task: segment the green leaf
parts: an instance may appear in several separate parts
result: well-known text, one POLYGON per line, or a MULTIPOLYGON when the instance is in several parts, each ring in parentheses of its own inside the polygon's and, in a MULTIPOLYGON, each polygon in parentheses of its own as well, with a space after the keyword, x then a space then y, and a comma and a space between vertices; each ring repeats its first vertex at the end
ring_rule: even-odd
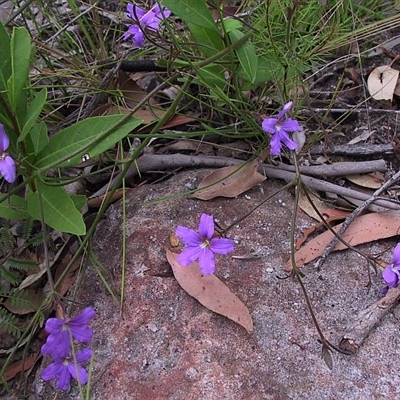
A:
POLYGON ((232 32, 230 31, 236 30, 242 28, 243 25, 242 22, 237 19, 229 18, 222 20, 223 27, 224 25, 224 31, 227 33, 232 32))
POLYGON ((124 115, 111 115, 109 116, 104 116, 88 118, 58 132, 38 154, 34 163, 36 167, 46 169, 56 167, 74 166, 82 162, 82 156, 87 153, 91 158, 102 153, 113 146, 117 142, 125 137, 134 129, 143 122, 136 118, 131 118, 128 122, 108 133, 109 129, 124 118, 124 115))
POLYGON ((70 195, 70 197, 73 202, 76 209, 81 210, 86 205, 87 201, 87 199, 85 195, 70 195))
POLYGON ((220 51, 224 48, 224 44, 221 37, 220 32, 216 32, 212 30, 203 27, 195 24, 188 24, 189 29, 196 43, 200 50, 206 57, 210 57, 214 55, 219 51, 220 51))
POLYGON ((0 21, 0 47, 1 51, 0 64, 0 91, 5 92, 7 88, 7 81, 11 75, 11 63, 10 42, 10 38, 5 28, 0 21))
POLYGON ((194 24, 215 32, 219 33, 218 28, 210 11, 205 1, 203 0, 164 0, 162 5, 164 5, 175 14, 180 17, 183 21, 190 24, 194 24))
POLYGON ((9 94, 10 102, 12 109, 15 113, 21 125, 26 112, 27 92, 26 88, 27 84, 31 58, 31 48, 32 48, 30 36, 28 32, 25 28, 22 27, 18 28, 14 28, 11 40, 11 75, 7 83, 9 94))
POLYGON ((33 193, 30 189, 27 194, 27 210, 30 216, 37 220, 42 220, 41 208, 43 206, 44 222, 52 228, 64 232, 79 235, 84 235, 86 232, 86 227, 81 213, 76 208, 73 201, 62 187, 46 185, 38 180, 37 185, 37 191, 33 193))
POLYGON ((36 94, 27 111, 25 122, 23 127, 22 132, 18 139, 19 142, 23 141, 32 128, 39 116, 43 108, 47 98, 47 89, 43 88, 40 92, 36 94))
POLYGON ((28 148, 28 152, 35 155, 47 145, 49 141, 47 131, 47 127, 43 121, 35 124, 32 128, 26 140, 28 148))
POLYGON ((226 80, 224 74, 224 68, 217 64, 211 64, 199 69, 197 72, 199 77, 203 82, 203 83, 207 85, 211 88, 217 87, 222 88, 226 86, 226 80))
POLYGON ((13 195, 7 198, 7 195, 1 194, 0 197, 0 218, 9 219, 20 220, 27 219, 28 215, 26 211, 26 203, 24 199, 17 195, 13 195))
MULTIPOLYGON (((257 76, 258 64, 258 57, 256 53, 255 46, 251 42, 247 41, 234 51, 238 58, 239 62, 245 73, 247 80, 254 84, 257 76)), ((233 30, 229 33, 229 37, 232 43, 233 43, 242 38, 244 35, 241 31, 237 30, 233 30)))

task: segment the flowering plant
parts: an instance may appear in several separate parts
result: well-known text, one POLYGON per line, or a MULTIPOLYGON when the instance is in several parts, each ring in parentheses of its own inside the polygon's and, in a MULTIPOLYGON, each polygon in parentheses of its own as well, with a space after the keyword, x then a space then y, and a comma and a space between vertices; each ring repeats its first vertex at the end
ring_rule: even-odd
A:
POLYGON ((290 138, 289 133, 301 130, 301 127, 297 121, 293 119, 289 118, 284 119, 287 112, 291 109, 293 105, 292 100, 284 105, 283 109, 279 112, 277 117, 273 117, 265 118, 262 122, 262 129, 266 132, 272 135, 270 144, 271 150, 271 154, 275 156, 280 154, 283 142, 290 150, 296 150, 299 145, 290 138))
POLYGON ((396 287, 399 285, 400 281, 400 242, 395 248, 393 252, 392 261, 392 263, 387 266, 382 272, 382 275, 383 279, 388 287, 396 287))
POLYGON ((199 260, 200 269, 204 275, 210 275, 214 273, 215 267, 214 253, 224 255, 234 251, 234 242, 232 239, 224 238, 213 238, 214 232, 214 221, 212 216, 203 213, 201 216, 199 225, 198 232, 183 226, 178 226, 176 230, 176 236, 179 237, 186 246, 182 252, 177 258, 178 262, 183 266, 187 266, 197 260, 199 260))
POLYGON ((62 316, 55 318, 49 318, 46 323, 45 329, 49 334, 45 343, 41 349, 42 354, 51 356, 54 360, 43 370, 42 377, 45 381, 57 378, 57 389, 64 390, 68 389, 72 377, 82 384, 86 384, 88 379, 88 372, 80 365, 86 362, 91 358, 92 352, 91 348, 85 348, 74 353, 72 343, 73 338, 78 343, 85 343, 90 342, 93 334, 92 330, 88 325, 91 320, 95 315, 94 308, 88 307, 76 316, 72 318, 65 318, 61 309, 62 316))
POLYGON ((164 18, 168 18, 171 12, 165 8, 161 8, 157 3, 148 11, 145 10, 137 6, 132 4, 128 4, 127 9, 129 16, 135 23, 128 30, 123 36, 123 40, 127 40, 131 37, 136 47, 143 47, 144 43, 144 32, 146 29, 156 31, 159 29, 159 24, 164 18))
POLYGON ((9 138, 4 128, 3 124, 0 123, 0 173, 4 178, 7 182, 12 183, 16 180, 16 167, 15 162, 12 157, 11 157, 4 152, 8 149, 10 143, 9 138))

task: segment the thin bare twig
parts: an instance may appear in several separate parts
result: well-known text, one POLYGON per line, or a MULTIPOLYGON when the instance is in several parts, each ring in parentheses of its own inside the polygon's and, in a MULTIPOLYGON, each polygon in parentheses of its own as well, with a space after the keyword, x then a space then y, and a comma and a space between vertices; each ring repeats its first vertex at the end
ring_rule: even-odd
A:
POLYGON ((395 288, 390 288, 386 296, 374 303, 364 310, 359 313, 352 322, 348 325, 339 345, 339 348, 344 351, 354 354, 356 353, 361 345, 375 325, 382 319, 384 315, 396 305, 400 297, 400 285, 395 288))
MULTIPOLYGON (((375 191, 374 194, 352 212, 348 218, 344 221, 340 229, 337 233, 337 236, 341 237, 345 232, 357 216, 368 208, 372 203, 376 201, 380 194, 386 190, 400 179, 400 171, 399 171, 385 182, 382 187, 375 191)), ((323 264, 330 253, 331 253, 338 241, 338 237, 335 236, 329 244, 325 249, 319 260, 313 265, 319 270, 323 264)))

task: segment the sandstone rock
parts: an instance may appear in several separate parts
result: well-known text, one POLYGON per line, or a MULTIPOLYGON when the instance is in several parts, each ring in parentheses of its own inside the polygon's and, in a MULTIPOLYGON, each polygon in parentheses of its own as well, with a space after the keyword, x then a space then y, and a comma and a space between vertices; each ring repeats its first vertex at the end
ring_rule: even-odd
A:
MULTIPOLYGON (((333 352, 334 368, 329 370, 321 357, 321 346, 298 283, 283 272, 283 266, 290 254, 290 223, 293 211, 293 196, 287 191, 278 194, 235 227, 229 234, 236 242, 235 256, 241 256, 258 250, 260 258, 247 260, 217 256, 217 275, 248 306, 254 321, 254 332, 250 334, 230 320, 208 311, 179 287, 166 260, 165 249, 170 248, 169 237, 178 224, 196 228, 202 212, 211 213, 222 226, 226 226, 282 187, 280 183, 267 181, 235 199, 218 199, 206 202, 183 197, 184 193, 193 188, 209 170, 186 171, 161 184, 144 186, 129 194, 126 201, 126 235, 127 239, 123 310, 109 295, 90 265, 87 270, 76 299, 83 307, 94 306, 98 314, 91 325, 95 332, 93 341, 94 359, 90 398, 95 400, 162 399, 174 400, 225 399, 352 399, 395 398, 400 392, 398 369, 400 363, 398 321, 390 313, 365 343, 358 354, 352 357, 333 352)), ((332 343, 337 344, 348 320, 360 310, 377 299, 381 286, 380 277, 372 273, 373 287, 367 291, 368 275, 366 262, 350 250, 331 255, 321 271, 305 268, 305 283, 321 328, 332 343)), ((115 291, 121 293, 122 260, 122 209, 119 201, 108 210, 107 217, 99 225, 93 243, 95 255, 105 268, 105 277, 115 291)), ((312 224, 311 220, 299 211, 296 233, 312 224)), ((378 243, 361 246, 362 251, 376 253, 384 247, 378 243)), ((44 386, 37 379, 38 398, 46 398, 49 385, 44 386)), ((59 399, 80 398, 75 387, 59 399)))

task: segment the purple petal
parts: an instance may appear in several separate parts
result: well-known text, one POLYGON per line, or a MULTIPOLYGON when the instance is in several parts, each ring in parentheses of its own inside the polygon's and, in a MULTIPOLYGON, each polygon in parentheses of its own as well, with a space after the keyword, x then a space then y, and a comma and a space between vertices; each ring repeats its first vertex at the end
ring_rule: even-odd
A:
POLYGON ((155 19, 153 20, 146 25, 147 28, 151 30, 156 31, 159 29, 159 20, 155 19))
POLYGON ((127 40, 131 38, 132 37, 134 38, 138 31, 140 31, 140 29, 138 25, 134 25, 130 26, 127 32, 126 31, 122 38, 123 40, 127 40))
POLYGON ((286 103, 283 108, 279 113, 278 116, 278 120, 282 120, 286 113, 291 109, 293 105, 293 101, 290 101, 286 103))
POLYGON ((393 252, 393 263, 395 267, 400 268, 400 242, 395 248, 393 252))
POLYGON ((385 268, 382 272, 382 276, 387 285, 391 287, 395 287, 398 285, 399 281, 399 273, 395 273, 392 268, 392 264, 391 264, 385 268))
POLYGON ((177 260, 181 266, 185 267, 189 265, 195 261, 199 258, 202 251, 201 246, 196 246, 198 247, 187 247, 178 255, 177 260))
POLYGON ((155 21, 158 23, 159 22, 154 12, 150 10, 140 19, 140 23, 145 26, 146 26, 155 21))
POLYGON ((200 252, 199 261, 199 265, 201 272, 205 275, 210 275, 214 273, 215 269, 215 264, 214 255, 212 251, 208 249, 204 249, 200 252))
POLYGON ((54 379, 56 376, 60 374, 64 366, 63 367, 63 362, 54 362, 50 364, 43 370, 42 375, 42 379, 46 381, 54 379))
POLYGON ((290 150, 294 150, 297 149, 298 145, 297 143, 292 140, 286 132, 282 129, 277 136, 279 135, 280 141, 286 145, 290 150))
POLYGON ((80 382, 80 384, 86 384, 88 380, 88 374, 87 372, 81 365, 77 364, 76 365, 72 362, 68 364, 68 371, 69 373, 72 377, 80 382))
POLYGON ((69 371, 68 366, 64 365, 63 366, 63 367, 58 375, 56 386, 59 390, 66 390, 69 388, 71 377, 71 375, 69 371))
POLYGON ((71 339, 68 331, 62 331, 57 334, 50 334, 47 339, 45 344, 42 346, 41 350, 42 354, 50 354, 53 358, 58 359, 64 358, 70 353, 71 349, 71 339))
POLYGON ((214 224, 213 217, 207 214, 203 213, 201 216, 198 230, 199 230, 200 237, 203 239, 211 239, 214 233, 214 224))
POLYGON ((81 343, 86 343, 92 340, 93 332, 91 328, 87 326, 75 326, 75 325, 70 327, 71 329, 71 333, 74 339, 81 343))
POLYGON ((164 8, 163 11, 164 19, 168 18, 170 16, 171 12, 169 9, 164 8))
POLYGON ((152 7, 151 11, 154 12, 156 18, 160 20, 170 17, 171 11, 165 8, 160 9, 159 5, 157 4, 156 4, 152 7))
POLYGON ((133 40, 136 46, 140 48, 144 46, 144 35, 141 29, 139 27, 138 30, 136 34, 134 35, 133 40))
POLYGON ((301 130, 301 127, 297 121, 293 119, 289 118, 287 119, 281 123, 281 130, 283 130, 286 132, 293 132, 301 130))
POLYGON ((272 136, 270 143, 270 151, 272 155, 276 156, 280 154, 282 145, 281 143, 281 139, 279 134, 276 134, 272 136))
POLYGON ((62 326, 65 324, 66 320, 64 319, 54 318, 50 318, 46 321, 45 328, 46 332, 50 333, 51 334, 57 334, 61 332, 62 326))
POLYGON ((269 134, 274 134, 277 132, 276 125, 279 121, 277 118, 267 118, 263 120, 262 125, 262 129, 266 132, 271 133, 269 134))
POLYGON ((199 234, 193 230, 189 228, 182 226, 178 226, 176 230, 175 235, 182 240, 182 241, 186 246, 193 247, 198 247, 202 244, 202 240, 199 234))
POLYGON ((95 317, 96 313, 94 309, 91 307, 87 307, 82 311, 74 317, 70 319, 69 323, 72 328, 72 326, 81 325, 85 325, 89 324, 91 320, 95 317))
POLYGON ((76 352, 76 359, 79 364, 82 364, 88 361, 92 356, 92 350, 89 348, 85 348, 81 350, 76 352))
POLYGON ((9 146, 9 138, 4 128, 3 124, 0 123, 0 153, 2 153, 7 150, 7 149, 9 146))
POLYGON ((132 4, 128 4, 127 6, 127 10, 129 14, 130 18, 131 18, 134 20, 139 20, 145 15, 147 11, 137 6, 132 4))
POLYGON ((12 183, 15 181, 16 177, 16 166, 14 161, 10 156, 6 156, 2 161, 0 158, 0 172, 1 174, 7 182, 12 183))
POLYGON ((212 238, 211 243, 210 250, 215 253, 218 254, 225 255, 234 251, 234 242, 232 239, 224 238, 212 238))

